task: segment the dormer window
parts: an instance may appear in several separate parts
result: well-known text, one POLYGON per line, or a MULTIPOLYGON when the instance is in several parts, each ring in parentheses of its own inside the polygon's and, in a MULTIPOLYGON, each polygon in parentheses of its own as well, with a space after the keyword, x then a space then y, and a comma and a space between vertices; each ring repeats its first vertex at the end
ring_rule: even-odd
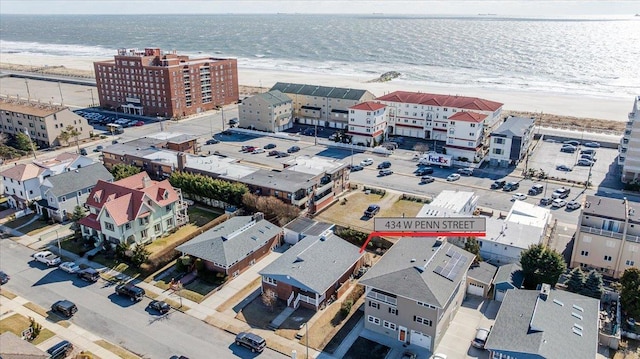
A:
POLYGON ((169 195, 168 191, 165 190, 163 195, 163 199, 166 199, 164 200, 168 199, 169 195))
POLYGON ((94 193, 93 200, 96 202, 100 202, 100 195, 96 193, 95 195, 94 193))

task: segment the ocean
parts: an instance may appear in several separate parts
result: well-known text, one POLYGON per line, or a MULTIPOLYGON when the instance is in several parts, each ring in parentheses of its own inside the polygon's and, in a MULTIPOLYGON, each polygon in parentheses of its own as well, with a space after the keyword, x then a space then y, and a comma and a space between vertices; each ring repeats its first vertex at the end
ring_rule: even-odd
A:
POLYGON ((526 18, 487 16, 390 16, 381 14, 363 15, 305 15, 301 14, 241 15, 0 15, 0 53, 13 53, 36 56, 51 55, 96 58, 112 58, 118 48, 135 48, 156 47, 196 56, 235 57, 241 68, 302 72, 375 78, 386 71, 398 71, 403 81, 450 86, 535 91, 600 97, 631 98, 640 94, 640 17, 526 18))

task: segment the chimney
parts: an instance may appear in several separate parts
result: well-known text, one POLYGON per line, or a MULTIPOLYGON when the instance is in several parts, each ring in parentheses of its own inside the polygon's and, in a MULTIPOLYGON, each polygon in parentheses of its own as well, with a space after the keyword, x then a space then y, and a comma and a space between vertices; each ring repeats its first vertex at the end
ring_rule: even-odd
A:
POLYGON ((547 298, 550 293, 551 288, 550 284, 543 283, 541 286, 539 294, 539 298, 546 301, 547 298))
POLYGON ((264 213, 260 212, 255 212, 253 216, 254 221, 256 222, 260 221, 264 219, 264 213))
POLYGON ((186 167, 187 158, 186 154, 183 152, 181 152, 177 154, 177 166, 179 171, 184 171, 185 165, 186 167))
POLYGON ((151 180, 148 176, 144 176, 142 179, 143 188, 147 188, 151 186, 151 180))

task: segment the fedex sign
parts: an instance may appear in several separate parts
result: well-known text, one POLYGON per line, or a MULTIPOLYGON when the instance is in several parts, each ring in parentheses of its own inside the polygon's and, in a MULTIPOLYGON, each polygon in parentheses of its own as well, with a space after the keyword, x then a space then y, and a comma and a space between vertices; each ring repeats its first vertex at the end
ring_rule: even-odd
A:
POLYGON ((451 156, 435 153, 429 153, 424 156, 423 159, 424 160, 430 164, 450 167, 451 165, 451 156))

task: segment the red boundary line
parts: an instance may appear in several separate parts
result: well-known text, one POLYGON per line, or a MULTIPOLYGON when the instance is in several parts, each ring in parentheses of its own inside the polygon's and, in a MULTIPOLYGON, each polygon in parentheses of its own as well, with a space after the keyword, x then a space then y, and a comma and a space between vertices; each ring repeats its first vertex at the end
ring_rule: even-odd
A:
POLYGON ((482 237, 486 236, 486 232, 395 232, 379 231, 375 231, 370 233, 363 245, 360 249, 360 253, 364 252, 368 244, 374 236, 383 236, 406 237, 471 237, 482 237))

